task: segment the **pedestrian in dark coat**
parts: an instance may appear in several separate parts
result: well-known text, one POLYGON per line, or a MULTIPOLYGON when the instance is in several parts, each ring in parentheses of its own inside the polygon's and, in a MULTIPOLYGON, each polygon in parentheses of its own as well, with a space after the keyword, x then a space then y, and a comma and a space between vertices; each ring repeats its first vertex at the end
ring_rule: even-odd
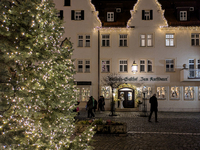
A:
POLYGON ((93 98, 94 102, 94 108, 93 106, 94 112, 95 112, 97 108, 97 100, 93 98))
POLYGON ((158 104, 156 96, 156 94, 154 94, 150 99, 149 101, 151 105, 150 110, 150 114, 148 120, 150 122, 151 122, 151 118, 153 111, 155 114, 155 122, 158 122, 157 119, 158 104))
POLYGON ((98 111, 100 111, 101 113, 102 109, 102 97, 101 95, 98 101, 98 111))
POLYGON ((88 118, 95 117, 95 116, 92 110, 93 110, 94 106, 94 101, 92 95, 89 99, 89 101, 87 103, 88 114, 88 118))

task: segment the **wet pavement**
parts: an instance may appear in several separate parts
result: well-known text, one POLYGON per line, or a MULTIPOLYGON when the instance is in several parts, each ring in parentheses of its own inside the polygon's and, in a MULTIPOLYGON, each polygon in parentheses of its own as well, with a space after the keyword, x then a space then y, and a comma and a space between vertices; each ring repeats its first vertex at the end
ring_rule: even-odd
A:
MULTIPOLYGON (((114 113, 118 116, 109 116, 111 113, 108 111, 106 111, 101 113, 97 112, 95 114, 95 119, 101 118, 104 120, 110 120, 123 122, 127 122, 127 135, 123 136, 108 134, 94 134, 92 146, 97 150, 200 150, 200 112, 158 112, 158 123, 154 122, 155 118, 153 113, 151 121, 153 122, 148 122, 148 117, 141 117, 141 112, 118 112, 114 113)), ((77 118, 81 120, 82 119, 87 119, 87 112, 82 110, 77 118)))

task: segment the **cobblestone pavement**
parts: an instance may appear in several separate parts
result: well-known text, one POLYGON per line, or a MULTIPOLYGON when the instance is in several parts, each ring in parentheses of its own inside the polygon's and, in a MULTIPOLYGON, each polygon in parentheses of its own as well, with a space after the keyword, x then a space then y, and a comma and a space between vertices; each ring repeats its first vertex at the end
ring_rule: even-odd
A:
MULTIPOLYGON (((158 123, 154 123, 154 113, 152 116, 152 121, 150 124, 147 117, 141 117, 141 112, 116 112, 117 116, 110 116, 110 111, 106 111, 102 113, 96 112, 95 114, 95 118, 101 118, 105 120, 109 119, 115 121, 127 122, 127 132, 128 132, 127 136, 122 136, 106 134, 94 135, 93 140, 92 146, 97 150, 200 150, 200 112, 196 113, 194 112, 188 113, 190 112, 158 112, 158 123)), ((87 111, 82 111, 78 117, 78 119, 86 119, 87 115, 87 111)))

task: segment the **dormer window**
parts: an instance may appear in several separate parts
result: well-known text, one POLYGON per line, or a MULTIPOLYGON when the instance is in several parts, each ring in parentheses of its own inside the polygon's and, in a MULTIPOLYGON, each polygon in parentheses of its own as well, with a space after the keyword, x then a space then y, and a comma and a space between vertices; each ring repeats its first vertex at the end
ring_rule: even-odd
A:
POLYGON ((187 21, 187 11, 180 11, 180 21, 187 21))
POLYGON ((153 20, 153 10, 142 10, 142 20, 153 20))
POLYGON ((109 22, 113 22, 114 20, 114 12, 107 12, 107 21, 109 22))

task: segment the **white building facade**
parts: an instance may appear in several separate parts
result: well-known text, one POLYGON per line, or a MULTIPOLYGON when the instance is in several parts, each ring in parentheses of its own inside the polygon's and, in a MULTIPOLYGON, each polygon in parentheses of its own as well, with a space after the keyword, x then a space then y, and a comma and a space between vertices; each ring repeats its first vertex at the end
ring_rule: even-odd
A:
MULTIPOLYGON (((122 14, 126 12, 123 6, 122 8, 123 1, 108 1, 104 10, 98 10, 95 8, 106 3, 100 0, 94 5, 91 0, 55 0, 56 7, 59 11, 59 17, 64 20, 65 33, 61 40, 68 38, 73 44, 74 51, 72 57, 77 72, 74 77, 77 85, 77 99, 80 100, 80 108, 84 109, 90 95, 97 99, 101 95, 105 96, 106 103, 105 108, 109 111, 112 95, 111 88, 102 84, 102 78, 112 73, 119 74, 122 78, 124 83, 115 89, 113 96, 115 101, 122 101, 120 108, 134 108, 138 107, 138 102, 143 100, 143 93, 145 88, 145 95, 147 107, 149 109, 148 99, 155 93, 157 94, 159 111, 171 111, 200 112, 200 106, 200 44, 199 40, 200 36, 200 26, 196 25, 183 25, 171 26, 165 16, 165 12, 159 0, 132 0, 133 5, 129 11, 130 16, 125 25, 121 22, 115 21, 119 18, 123 18, 122 14), (134 61, 137 65, 137 72, 133 73, 131 68, 134 61), (106 9, 113 6, 114 9, 106 9), (104 16, 104 22, 102 19, 100 16, 104 16), (99 13, 105 13, 102 15, 99 13)), ((185 24, 192 21, 189 15, 198 8, 192 7, 188 7, 186 10, 184 6, 175 8, 178 15, 178 22, 185 24)))

